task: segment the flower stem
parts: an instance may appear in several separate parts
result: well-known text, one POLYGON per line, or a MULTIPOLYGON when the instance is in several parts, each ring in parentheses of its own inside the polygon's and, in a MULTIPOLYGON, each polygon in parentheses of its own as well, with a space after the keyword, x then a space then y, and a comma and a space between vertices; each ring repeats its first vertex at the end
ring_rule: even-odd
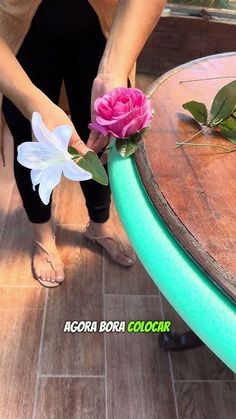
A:
MULTIPOLYGON (((236 151, 236 148, 231 149, 220 145, 212 144, 199 143, 197 144, 190 143, 186 143, 187 146, 200 146, 213 147, 220 148, 226 151, 227 152, 232 152, 236 151)), ((184 143, 180 143, 178 144, 182 144, 184 143)))
POLYGON ((72 160, 76 160, 77 158, 82 157, 81 154, 74 154, 72 158, 72 160))
POLYGON ((200 134, 206 131, 209 127, 207 126, 205 127, 201 130, 194 134, 183 142, 179 143, 178 142, 175 148, 179 148, 180 146, 184 145, 190 141, 195 138, 200 134))
POLYGON ((219 79, 230 78, 235 78, 236 76, 224 76, 220 77, 206 78, 199 79, 185 80, 179 81, 180 85, 182 83, 194 82, 198 81, 213 80, 219 79))

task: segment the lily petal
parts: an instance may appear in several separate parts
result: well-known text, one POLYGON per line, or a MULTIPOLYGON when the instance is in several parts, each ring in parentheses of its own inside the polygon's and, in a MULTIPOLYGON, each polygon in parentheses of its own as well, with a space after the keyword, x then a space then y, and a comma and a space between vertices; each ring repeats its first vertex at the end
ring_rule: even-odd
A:
POLYGON ((77 180, 81 181, 84 180, 88 180, 92 178, 92 174, 90 172, 86 171, 78 166, 75 162, 71 160, 71 161, 63 165, 63 172, 65 177, 71 180, 77 180))
POLYGON ((41 180, 41 178, 43 174, 43 170, 46 170, 44 169, 32 169, 30 173, 32 183, 33 187, 33 190, 35 190, 35 186, 39 184, 41 180))
POLYGON ((61 144, 63 152, 67 151, 70 139, 72 135, 73 129, 73 128, 68 125, 62 125, 58 126, 54 129, 53 133, 54 137, 55 135, 59 140, 61 144))
POLYGON ((37 112, 33 112, 31 124, 32 124, 32 129, 34 134, 36 138, 39 142, 46 142, 48 143, 52 136, 52 134, 43 122, 41 115, 37 112))
POLYGON ((55 157, 55 153, 52 148, 52 146, 50 151, 49 152, 43 143, 35 142, 24 142, 17 147, 18 154, 17 157, 17 161, 22 165, 28 168, 33 169, 39 169, 44 167, 46 162, 50 159, 54 157, 55 157))
POLYGON ((51 194, 53 189, 59 184, 61 179, 62 169, 61 167, 47 167, 42 173, 40 181, 39 190, 39 195, 43 203, 46 205, 49 203, 50 197, 51 194))

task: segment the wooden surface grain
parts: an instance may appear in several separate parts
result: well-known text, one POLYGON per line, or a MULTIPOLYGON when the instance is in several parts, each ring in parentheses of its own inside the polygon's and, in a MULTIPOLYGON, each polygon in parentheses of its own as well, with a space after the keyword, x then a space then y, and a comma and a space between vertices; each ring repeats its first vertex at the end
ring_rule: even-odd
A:
MULTIPOLYGON (((231 75, 236 67, 236 54, 221 54, 193 62, 180 67, 168 73, 154 83, 147 91, 155 111, 151 129, 145 135, 143 146, 137 153, 136 160, 142 179, 152 201, 172 232, 182 245, 200 265, 211 279, 217 283, 225 293, 235 301, 236 297, 236 153, 223 153, 221 149, 208 147, 181 147, 176 150, 176 142, 184 141, 200 129, 199 125, 193 121, 190 114, 182 108, 182 104, 192 100, 204 102, 209 110, 211 103, 218 90, 228 83, 236 78, 219 79, 219 77, 231 75), (184 81, 209 78, 215 76, 215 80, 205 80, 181 83, 184 81)), ((219 144, 230 147, 230 143, 223 139, 219 135, 208 130, 204 135, 200 135, 194 142, 219 144)))
POLYGON ((186 419, 192 418, 197 419, 232 419, 235 417, 236 407, 236 399, 231 400, 230 394, 235 393, 236 391, 236 382, 213 382, 197 383, 191 382, 185 383, 178 382, 175 386, 176 388, 177 398, 179 405, 179 414, 181 418, 186 419), (219 404, 216 408, 215 402, 216 398, 219 402, 219 404))
POLYGON ((74 419, 105 419, 105 405, 104 378, 77 378, 47 377, 40 380, 38 400, 38 407, 35 419, 63 419, 67 418, 74 419))

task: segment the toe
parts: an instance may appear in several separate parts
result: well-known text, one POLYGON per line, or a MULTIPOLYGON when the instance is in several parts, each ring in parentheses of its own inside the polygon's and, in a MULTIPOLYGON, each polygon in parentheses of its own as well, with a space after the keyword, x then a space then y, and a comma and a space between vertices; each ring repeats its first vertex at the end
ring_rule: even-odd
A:
POLYGON ((49 270, 47 273, 47 281, 51 282, 55 282, 55 272, 53 270, 49 270))
POLYGON ((133 265, 135 261, 134 259, 127 255, 125 255, 124 254, 123 259, 126 265, 127 264, 129 266, 133 265))
POLYGON ((36 279, 39 278, 41 279, 42 274, 40 270, 33 269, 35 270, 33 270, 34 276, 36 279))
POLYGON ((128 244, 124 247, 123 255, 126 261, 129 265, 132 265, 136 260, 136 255, 132 247, 128 244))
POLYGON ((64 271, 63 267, 60 267, 56 270, 55 275, 55 280, 60 283, 64 281, 64 271))

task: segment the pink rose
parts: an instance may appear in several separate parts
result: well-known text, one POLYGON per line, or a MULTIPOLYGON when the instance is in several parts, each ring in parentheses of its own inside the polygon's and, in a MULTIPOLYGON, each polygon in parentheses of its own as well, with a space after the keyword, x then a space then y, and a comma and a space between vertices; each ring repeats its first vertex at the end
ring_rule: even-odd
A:
POLYGON ((152 118, 152 109, 149 101, 142 91, 136 88, 116 88, 109 93, 97 98, 94 103, 94 108, 96 112, 96 121, 89 124, 89 129, 94 129, 105 135, 110 134, 118 138, 127 138, 148 126, 152 118))

